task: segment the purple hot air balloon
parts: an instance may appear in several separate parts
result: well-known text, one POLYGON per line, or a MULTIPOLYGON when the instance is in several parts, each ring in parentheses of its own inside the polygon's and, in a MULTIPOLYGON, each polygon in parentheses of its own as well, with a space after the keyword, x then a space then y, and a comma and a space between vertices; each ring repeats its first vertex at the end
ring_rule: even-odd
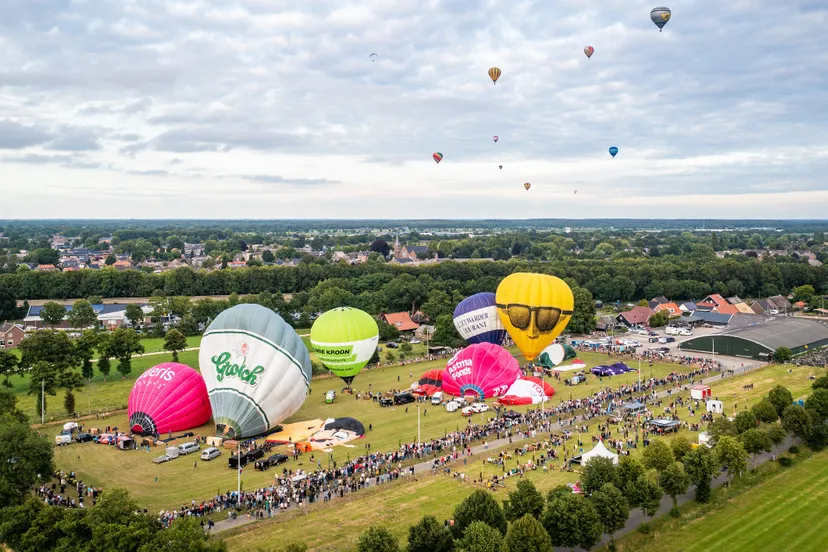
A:
POLYGON ((448 363, 442 374, 442 388, 444 392, 454 396, 475 396, 480 399, 503 395, 521 374, 519 363, 506 349, 491 343, 479 343, 468 346, 457 353, 448 363))
POLYGON ((173 362, 160 364, 148 370, 137 379, 130 394, 128 404, 129 423, 133 432, 145 435, 155 435, 194 428, 202 425, 209 421, 211 416, 211 408, 205 382, 200 373, 186 365, 173 362))
POLYGON ((454 311, 453 317, 455 326, 460 335, 471 344, 486 342, 501 345, 506 337, 507 333, 497 312, 494 293, 484 292, 470 296, 458 304, 454 311))

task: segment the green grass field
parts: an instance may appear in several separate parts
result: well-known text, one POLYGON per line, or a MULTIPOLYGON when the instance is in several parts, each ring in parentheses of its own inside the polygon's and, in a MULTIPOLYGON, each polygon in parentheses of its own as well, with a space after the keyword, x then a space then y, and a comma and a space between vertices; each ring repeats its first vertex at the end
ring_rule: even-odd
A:
POLYGON ((724 507, 715 509, 675 530, 662 532, 643 546, 632 548, 623 547, 619 549, 646 552, 704 552, 712 549, 739 552, 774 552, 782 550, 794 550, 798 552, 821 552, 828 549, 828 538, 825 533, 825 505, 828 501, 828 450, 818 453, 730 500, 724 507))

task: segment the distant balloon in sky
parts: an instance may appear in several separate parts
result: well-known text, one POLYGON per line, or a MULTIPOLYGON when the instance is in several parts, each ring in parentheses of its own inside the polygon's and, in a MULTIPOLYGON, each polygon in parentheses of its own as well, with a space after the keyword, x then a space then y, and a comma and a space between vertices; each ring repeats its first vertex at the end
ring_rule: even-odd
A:
POLYGON ((650 15, 652 22, 658 27, 661 33, 663 28, 671 18, 671 10, 666 7, 656 7, 651 10, 650 15))
POLYGON ((501 70, 497 67, 493 67, 489 69, 488 74, 492 80, 494 85, 495 84, 499 78, 501 74, 501 70))
POLYGON ((613 146, 609 148, 609 152, 613 158, 616 156, 619 150, 616 146, 613 146))
POLYGON ((493 139, 495 143, 497 143, 499 138, 496 134, 494 137, 493 135, 493 139))
POLYGON ((574 190, 574 194, 577 195, 578 191, 576 190, 574 190))
POLYGON ((156 435, 195 428, 208 422, 211 416, 211 408, 206 385, 200 373, 188 366, 173 362, 158 364, 144 372, 134 383, 128 402, 129 425, 133 432, 145 435, 156 435))
POLYGON ((499 165, 499 169, 502 169, 504 167, 501 165, 499 165))
POLYGON ((443 157, 443 154, 439 152, 435 152, 432 157, 435 161, 435 162, 439 164, 443 157))
POLYGON ((529 182, 525 182, 527 183, 524 183, 524 188, 528 191, 530 189, 531 185, 529 182))
POLYGON ((591 46, 587 46, 584 48, 584 52, 588 59, 592 56, 594 52, 594 48, 591 46))
POLYGON ((255 304, 239 304, 220 313, 208 327, 203 336, 199 354, 199 364, 207 387, 217 434, 232 439, 256 436, 267 432, 295 413, 304 403, 311 380, 312 367, 308 349, 293 328, 271 309, 255 304))
POLYGON ((378 57, 376 53, 371 53, 369 57, 373 63, 377 57, 378 57))

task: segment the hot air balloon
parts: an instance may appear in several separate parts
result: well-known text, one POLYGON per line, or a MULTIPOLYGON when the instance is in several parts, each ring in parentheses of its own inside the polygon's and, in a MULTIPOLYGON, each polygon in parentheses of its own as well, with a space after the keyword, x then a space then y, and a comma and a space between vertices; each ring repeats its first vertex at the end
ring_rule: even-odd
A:
POLYGON ((501 70, 497 67, 493 67, 488 70, 488 74, 493 82, 493 84, 497 84, 496 83, 499 78, 501 74, 501 70))
POLYGON ((497 289, 496 300, 499 315, 509 334, 528 361, 532 361, 561 333, 568 323, 573 313, 574 301, 571 289, 563 280, 553 276, 535 273, 513 273, 502 280, 497 289))
POLYGON ((577 193, 577 190, 574 190, 574 194, 577 195, 578 191, 577 193))
POLYGON ((613 146, 609 148, 609 152, 613 158, 615 157, 619 150, 616 146, 613 146))
POLYGON ((592 56, 594 52, 594 48, 592 46, 588 46, 584 48, 584 52, 588 59, 592 56))
POLYGON ((423 373, 419 380, 411 385, 414 394, 429 396, 429 397, 442 390, 442 370, 436 369, 423 373))
POLYGON ((561 364, 564 361, 575 358, 577 356, 575 351, 570 345, 557 343, 546 347, 539 357, 538 363, 545 368, 550 369, 561 364))
POLYGON ((503 166, 501 165, 499 165, 499 169, 501 169, 502 171, 503 166))
POLYGON ((444 392, 454 396, 474 396, 480 399, 503 395, 521 374, 518 362, 506 349, 491 343, 478 343, 469 346, 458 352, 448 363, 442 374, 442 388, 444 392))
POLYGON ((203 335, 199 356, 199 362, 209 395, 217 434, 233 439, 255 436, 266 432, 296 412, 304 404, 312 373, 312 366, 307 348, 292 327, 270 309, 256 304, 239 304, 220 313, 209 326, 203 335))
POLYGON ((524 183, 524 188, 528 191, 530 189, 531 185, 529 182, 525 182, 527 183, 524 183))
POLYGON ((499 138, 499 137, 495 135, 494 137, 493 135, 493 139, 495 143, 497 143, 499 138))
POLYGON ((435 161, 435 162, 439 164, 443 157, 443 154, 439 152, 435 152, 432 157, 435 161))
POLYGON ((135 381, 128 400, 128 408, 129 424, 133 432, 145 435, 155 435, 195 428, 208 422, 211 415, 211 407, 206 386, 201 374, 188 366, 173 362, 158 364, 146 371, 135 381))
POLYGON ((505 405, 518 405, 537 404, 547 401, 554 395, 555 391, 553 387, 541 379, 535 377, 523 376, 515 381, 506 392, 505 395, 498 399, 499 403, 505 405))
POLYGON ((652 22, 658 27, 661 33, 663 28, 671 18, 671 10, 666 7, 656 7, 651 10, 650 15, 652 22))
POLYGON ((343 379, 348 386, 370 360, 377 348, 379 336, 377 323, 370 315, 361 310, 349 307, 331 309, 318 317, 311 328, 310 339, 313 350, 323 364, 336 375, 343 379))
POLYGON ((376 53, 371 53, 369 57, 373 63, 377 57, 378 57, 376 53))
POLYGON ((506 331, 497 313, 497 309, 495 305, 495 293, 485 292, 470 296, 459 303, 453 312, 454 324, 459 334, 470 344, 485 342, 501 345, 506 337, 506 331))

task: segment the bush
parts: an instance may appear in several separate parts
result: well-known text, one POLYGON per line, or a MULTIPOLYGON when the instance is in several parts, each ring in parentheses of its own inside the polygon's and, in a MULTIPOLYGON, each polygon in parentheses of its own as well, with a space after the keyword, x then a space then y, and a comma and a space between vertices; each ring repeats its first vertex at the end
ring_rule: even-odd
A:
POLYGON ((790 467, 794 463, 792 458, 784 456, 783 457, 779 457, 777 461, 781 466, 786 467, 790 467))
POLYGON ((788 451, 790 454, 797 455, 800 453, 800 448, 796 445, 791 445, 793 446, 789 447, 788 451))

